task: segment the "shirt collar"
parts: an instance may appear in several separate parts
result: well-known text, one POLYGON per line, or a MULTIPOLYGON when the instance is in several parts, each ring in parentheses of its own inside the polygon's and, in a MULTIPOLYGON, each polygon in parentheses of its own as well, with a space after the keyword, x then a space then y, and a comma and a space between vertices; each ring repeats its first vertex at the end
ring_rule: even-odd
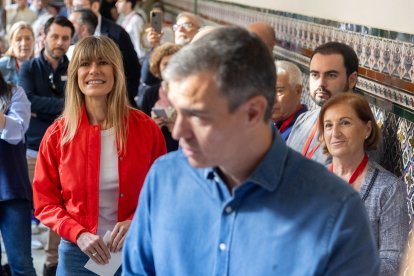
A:
MULTIPOLYGON (((273 137, 274 137, 272 144, 269 150, 265 155, 263 159, 252 173, 245 182, 251 182, 269 191, 274 191, 278 186, 282 177, 288 153, 288 148, 285 143, 281 138, 276 128, 272 126, 273 137)), ((206 180, 214 180, 215 177, 219 177, 217 171, 217 169, 213 167, 203 169, 203 174, 206 180)), ((239 187, 243 185, 243 183, 239 187)))

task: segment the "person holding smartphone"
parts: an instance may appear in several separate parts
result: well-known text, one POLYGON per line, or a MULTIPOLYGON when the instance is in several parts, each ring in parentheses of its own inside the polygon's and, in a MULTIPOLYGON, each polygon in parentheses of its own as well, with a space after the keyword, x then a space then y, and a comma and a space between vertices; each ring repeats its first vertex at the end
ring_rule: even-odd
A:
MULTIPOLYGON (((173 26, 175 44, 180 45, 185 45, 189 43, 197 33, 202 26, 202 21, 194 14, 187 12, 183 12, 177 15, 176 22, 173 26)), ((140 83, 136 103, 139 109, 142 109, 142 96, 144 92, 148 87, 159 84, 160 80, 149 71, 149 60, 152 53, 152 50, 151 50, 142 63, 140 83)), ((164 27, 161 32, 157 32, 155 27, 159 25, 158 18, 161 15, 157 15, 158 12, 162 12, 162 8, 153 9, 153 10, 150 16, 151 25, 152 26, 146 29, 146 38, 151 49, 154 49, 158 46, 162 45, 167 35, 164 27)))

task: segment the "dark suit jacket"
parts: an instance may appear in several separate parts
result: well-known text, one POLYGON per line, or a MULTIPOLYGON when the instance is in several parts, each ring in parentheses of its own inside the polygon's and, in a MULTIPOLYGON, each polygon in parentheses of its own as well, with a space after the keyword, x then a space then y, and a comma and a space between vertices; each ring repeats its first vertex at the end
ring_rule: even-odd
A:
POLYGON ((118 45, 123 57, 123 62, 125 73, 126 80, 127 84, 128 96, 129 101, 132 106, 136 107, 135 103, 134 98, 137 94, 138 90, 141 69, 138 58, 130 38, 127 32, 120 26, 115 23, 108 20, 102 17, 101 26, 101 34, 109 37, 115 41, 118 45))

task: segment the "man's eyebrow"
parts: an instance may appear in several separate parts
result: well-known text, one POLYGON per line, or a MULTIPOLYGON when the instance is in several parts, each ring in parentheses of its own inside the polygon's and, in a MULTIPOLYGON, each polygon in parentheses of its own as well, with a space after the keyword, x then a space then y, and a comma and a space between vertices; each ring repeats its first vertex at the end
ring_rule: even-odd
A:
POLYGON ((328 70, 330 71, 326 71, 325 74, 336 73, 338 74, 340 72, 336 70, 328 70))
POLYGON ((192 108, 183 108, 180 110, 184 113, 192 115, 205 115, 209 113, 209 111, 208 110, 204 110, 192 108))

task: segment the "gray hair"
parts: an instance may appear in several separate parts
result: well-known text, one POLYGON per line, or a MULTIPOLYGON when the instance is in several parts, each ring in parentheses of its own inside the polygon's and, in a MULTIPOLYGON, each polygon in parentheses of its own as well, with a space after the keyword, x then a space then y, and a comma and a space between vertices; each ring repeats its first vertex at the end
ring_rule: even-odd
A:
POLYGON ((168 81, 173 80, 182 80, 199 73, 206 72, 212 72, 220 92, 228 99, 229 107, 230 112, 234 112, 239 106, 255 96, 261 95, 266 98, 268 103, 264 118, 265 121, 269 120, 275 96, 274 91, 276 80, 276 73, 272 58, 265 44, 256 36, 239 27, 223 27, 214 30, 193 43, 186 46, 173 56, 164 72, 164 79, 168 81))
POLYGON ((176 18, 176 22, 182 17, 186 17, 191 19, 192 23, 196 24, 198 29, 202 27, 203 25, 203 23, 201 19, 196 15, 192 13, 188 12, 182 12, 178 14, 176 18))
POLYGON ((276 61, 275 63, 277 75, 286 73, 288 76, 290 88, 295 88, 297 84, 298 85, 302 86, 302 74, 298 66, 295 64, 291 62, 287 61, 276 61))

